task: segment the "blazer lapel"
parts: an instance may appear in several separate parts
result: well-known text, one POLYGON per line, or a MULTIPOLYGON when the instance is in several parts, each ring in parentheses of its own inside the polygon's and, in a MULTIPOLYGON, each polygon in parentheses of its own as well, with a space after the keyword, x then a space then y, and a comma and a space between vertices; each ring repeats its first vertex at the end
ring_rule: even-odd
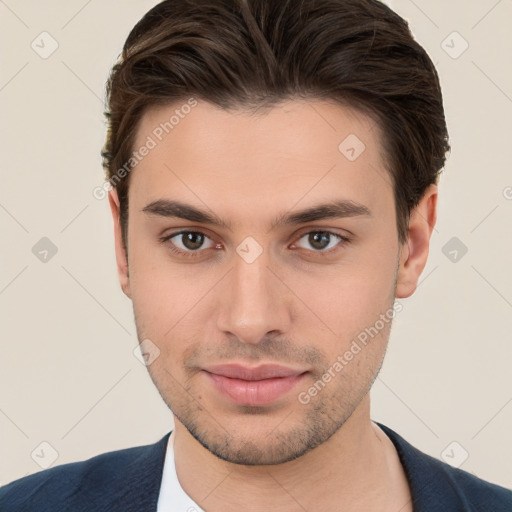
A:
POLYGON ((155 444, 144 447, 125 468, 120 468, 120 478, 108 499, 104 510, 124 512, 156 512, 161 482, 167 444, 171 431, 155 444))

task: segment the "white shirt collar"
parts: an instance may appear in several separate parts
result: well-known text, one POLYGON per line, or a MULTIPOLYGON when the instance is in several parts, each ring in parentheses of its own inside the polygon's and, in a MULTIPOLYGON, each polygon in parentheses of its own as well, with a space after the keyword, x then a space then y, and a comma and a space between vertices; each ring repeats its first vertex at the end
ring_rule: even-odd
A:
POLYGON ((175 431, 173 430, 168 440, 165 457, 161 484, 157 506, 157 512, 204 512, 186 493, 181 486, 176 473, 174 454, 174 435, 175 431))

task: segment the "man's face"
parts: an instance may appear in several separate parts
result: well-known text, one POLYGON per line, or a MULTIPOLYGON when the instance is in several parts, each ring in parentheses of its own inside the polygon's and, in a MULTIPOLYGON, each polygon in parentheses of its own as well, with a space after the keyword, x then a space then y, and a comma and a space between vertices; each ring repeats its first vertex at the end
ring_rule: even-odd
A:
POLYGON ((150 109, 141 120, 134 150, 147 143, 149 136, 157 143, 132 172, 129 193, 128 251, 129 277, 124 291, 132 298, 138 336, 158 356, 149 366, 149 372, 160 393, 177 418, 200 443, 222 459, 244 464, 274 464, 294 459, 328 439, 349 418, 371 387, 383 360, 391 324, 400 250, 391 180, 383 165, 378 128, 370 119, 353 110, 323 101, 289 101, 258 115, 220 109, 200 100, 159 142, 154 130, 169 118, 180 105, 150 109), (228 226, 160 215, 143 209, 157 200, 182 202, 223 220, 228 226), (283 218, 310 208, 341 201, 361 207, 349 216, 298 219, 300 223, 282 222, 283 218), (271 373, 257 373, 263 365, 279 365, 285 368, 267 368, 271 373))

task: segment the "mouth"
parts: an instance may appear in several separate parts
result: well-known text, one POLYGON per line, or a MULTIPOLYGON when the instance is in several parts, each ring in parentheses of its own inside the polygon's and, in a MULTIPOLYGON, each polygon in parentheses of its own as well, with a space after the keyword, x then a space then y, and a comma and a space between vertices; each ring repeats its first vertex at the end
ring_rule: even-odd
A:
POLYGON ((202 370, 214 389, 223 396, 233 403, 240 405, 253 406, 259 406, 270 405, 287 394, 302 380, 308 372, 303 370, 277 365, 263 365, 256 367, 250 367, 234 364, 207 367, 202 370))

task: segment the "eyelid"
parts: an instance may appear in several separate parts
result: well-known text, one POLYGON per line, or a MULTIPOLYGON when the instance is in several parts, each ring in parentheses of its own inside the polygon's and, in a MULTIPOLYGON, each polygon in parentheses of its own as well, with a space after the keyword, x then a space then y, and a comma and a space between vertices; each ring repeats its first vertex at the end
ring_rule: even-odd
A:
POLYGON ((295 246, 303 237, 312 233, 326 233, 332 237, 336 237, 338 239, 338 243, 333 247, 329 249, 318 250, 308 249, 302 249, 307 252, 314 255, 323 255, 326 257, 338 252, 346 245, 352 241, 352 236, 345 234, 338 233, 334 231, 328 229, 324 229, 320 228, 314 229, 307 228, 306 230, 300 234, 295 236, 296 241, 291 245, 295 246))
POLYGON ((179 254, 187 255, 198 255, 204 252, 208 249, 211 249, 211 247, 205 249, 201 248, 195 251, 186 251, 182 249, 175 246, 171 239, 180 235, 191 233, 198 234, 203 236, 211 241, 216 245, 212 238, 206 233, 202 230, 198 229, 193 229, 187 228, 161 236, 158 240, 163 244, 171 241, 171 248, 172 252, 179 254))
POLYGON ((353 238, 353 234, 345 230, 341 231, 338 231, 334 228, 326 228, 313 226, 309 226, 298 231, 300 232, 294 234, 294 238, 298 239, 306 234, 313 233, 317 232, 326 233, 340 237, 340 238, 351 239, 353 238))

